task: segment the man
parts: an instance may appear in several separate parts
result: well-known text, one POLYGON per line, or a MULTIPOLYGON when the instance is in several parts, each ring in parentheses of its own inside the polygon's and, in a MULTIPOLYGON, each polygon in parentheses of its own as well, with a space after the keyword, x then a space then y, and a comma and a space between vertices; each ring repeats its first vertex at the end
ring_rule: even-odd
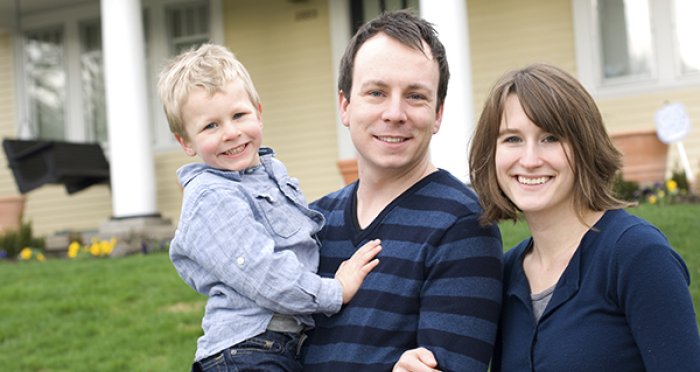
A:
POLYGON ((330 277, 342 261, 348 258, 359 243, 375 238, 383 240, 380 264, 368 276, 354 299, 335 316, 316 316, 316 327, 309 335, 303 361, 307 371, 385 371, 391 369, 405 350, 421 347, 432 350, 440 370, 486 371, 491 357, 501 303, 502 247, 497 226, 479 226, 481 210, 475 194, 449 173, 434 166, 429 158, 429 145, 432 137, 440 128, 449 74, 444 48, 431 24, 405 11, 386 13, 360 28, 349 44, 341 63, 339 83, 339 105, 343 124, 348 128, 358 155, 358 181, 315 202, 312 207, 325 214, 327 223, 318 236, 322 242, 319 273, 330 277))

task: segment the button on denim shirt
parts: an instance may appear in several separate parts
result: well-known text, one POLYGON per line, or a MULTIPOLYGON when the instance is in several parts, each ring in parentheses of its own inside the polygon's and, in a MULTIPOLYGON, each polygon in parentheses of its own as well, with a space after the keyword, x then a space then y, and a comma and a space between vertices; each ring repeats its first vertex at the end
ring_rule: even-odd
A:
POLYGON ((170 257, 176 270, 188 285, 208 297, 202 324, 204 334, 199 338, 195 360, 204 358, 263 332, 274 314, 292 314, 299 323, 309 327, 313 326, 312 313, 332 314, 338 312, 342 304, 342 288, 335 279, 316 276, 319 258, 319 247, 315 235, 323 225, 324 219, 321 214, 308 208, 296 179, 289 177, 283 164, 274 157, 274 152, 268 148, 260 148, 261 165, 242 171, 224 171, 199 163, 186 165, 177 170, 178 179, 184 188, 183 205, 178 227, 170 247, 170 257))

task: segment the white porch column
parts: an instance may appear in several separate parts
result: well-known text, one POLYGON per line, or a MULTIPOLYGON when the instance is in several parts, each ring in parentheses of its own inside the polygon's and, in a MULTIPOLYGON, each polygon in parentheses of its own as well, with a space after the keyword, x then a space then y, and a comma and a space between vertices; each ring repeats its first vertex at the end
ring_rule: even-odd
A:
POLYGON ((155 188, 155 175, 148 107, 146 64, 141 2, 137 0, 101 0, 101 16, 106 92, 107 117, 109 141, 111 188, 114 219, 151 216, 157 215, 155 188))
POLYGON ((351 19, 350 2, 332 0, 329 2, 330 30, 332 51, 333 71, 333 83, 331 93, 335 102, 336 110, 336 128, 339 159, 356 159, 356 151, 353 144, 348 130, 343 124, 339 114, 338 99, 338 85, 339 69, 341 60, 347 45, 352 36, 350 17, 351 19))
POLYGON ((449 171, 464 182, 469 181, 467 160, 468 144, 472 133, 474 117, 473 102, 473 91, 471 73, 469 36, 468 31, 467 0, 446 0, 436 1, 420 0, 420 16, 434 24, 441 40, 445 47, 451 75, 446 99, 442 124, 440 130, 434 137, 431 144, 431 156, 435 165, 449 171))

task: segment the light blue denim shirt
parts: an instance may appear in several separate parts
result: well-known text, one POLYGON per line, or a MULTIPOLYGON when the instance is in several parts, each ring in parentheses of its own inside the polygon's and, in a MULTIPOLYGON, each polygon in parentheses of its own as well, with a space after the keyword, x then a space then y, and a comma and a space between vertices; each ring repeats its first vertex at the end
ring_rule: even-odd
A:
POLYGON ((208 297, 202 324, 204 334, 199 338, 195 360, 199 360, 263 332, 274 314, 293 314, 298 322, 306 326, 313 326, 312 313, 333 314, 340 310, 342 303, 342 288, 337 280, 316 276, 319 257, 319 247, 315 235, 323 225, 324 219, 321 214, 308 208, 296 179, 289 177, 283 164, 274 157, 274 152, 268 148, 260 148, 261 165, 241 172, 219 170, 200 163, 186 165, 177 170, 178 179, 184 188, 183 204, 178 227, 170 247, 170 257, 176 270, 188 285, 208 297))

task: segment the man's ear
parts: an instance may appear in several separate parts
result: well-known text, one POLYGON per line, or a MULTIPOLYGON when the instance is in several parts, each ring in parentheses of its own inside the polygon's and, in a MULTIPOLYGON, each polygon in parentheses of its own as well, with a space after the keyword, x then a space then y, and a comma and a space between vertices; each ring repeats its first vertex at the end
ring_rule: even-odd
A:
POLYGON ((349 97, 346 97, 345 93, 341 90, 339 90, 338 95, 338 104, 341 120, 344 126, 348 127, 349 125, 349 115, 347 111, 347 108, 349 104, 349 97))
POLYGON ((441 105, 436 114, 436 117, 435 122, 433 126, 433 134, 439 133, 438 132, 440 128, 443 116, 444 109, 444 105, 445 104, 441 105))
POLYGON ((181 136, 177 134, 174 135, 174 136, 184 151, 187 155, 193 157, 197 155, 195 150, 189 145, 188 141, 181 136))

